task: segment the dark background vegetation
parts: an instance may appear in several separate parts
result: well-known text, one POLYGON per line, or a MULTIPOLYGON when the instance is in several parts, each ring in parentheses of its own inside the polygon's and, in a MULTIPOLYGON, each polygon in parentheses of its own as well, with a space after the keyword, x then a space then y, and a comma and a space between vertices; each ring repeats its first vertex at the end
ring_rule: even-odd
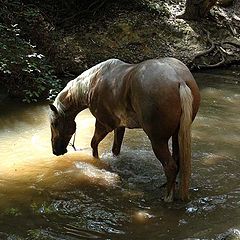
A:
POLYGON ((125 61, 135 63, 148 59, 169 56, 176 57, 184 62, 192 69, 223 67, 239 64, 239 28, 240 22, 238 1, 228 0, 218 2, 214 0, 196 0, 180 1, 170 0, 166 1, 156 0, 81 0, 58 1, 50 0, 0 0, 0 90, 0 98, 7 95, 29 103, 54 97, 67 81, 75 77, 83 71, 101 61, 111 58, 119 58, 125 61))

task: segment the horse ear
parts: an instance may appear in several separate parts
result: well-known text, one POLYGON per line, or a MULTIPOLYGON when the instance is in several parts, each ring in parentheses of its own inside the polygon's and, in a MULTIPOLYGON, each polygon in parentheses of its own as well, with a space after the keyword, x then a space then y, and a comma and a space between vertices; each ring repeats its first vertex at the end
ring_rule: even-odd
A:
POLYGON ((53 104, 49 104, 50 108, 54 113, 58 114, 58 110, 57 109, 53 104))

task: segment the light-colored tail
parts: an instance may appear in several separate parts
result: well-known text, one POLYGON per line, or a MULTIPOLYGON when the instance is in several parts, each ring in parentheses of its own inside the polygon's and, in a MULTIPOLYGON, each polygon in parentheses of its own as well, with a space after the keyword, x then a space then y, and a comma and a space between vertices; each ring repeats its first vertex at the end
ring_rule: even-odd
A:
POLYGON ((179 148, 179 159, 180 157, 179 168, 180 182, 179 191, 180 199, 186 202, 189 198, 189 189, 191 173, 191 133, 192 113, 192 109, 193 97, 191 91, 191 89, 187 86, 185 82, 181 82, 179 90, 180 94, 181 107, 182 111, 180 120, 180 124, 178 136, 179 148))

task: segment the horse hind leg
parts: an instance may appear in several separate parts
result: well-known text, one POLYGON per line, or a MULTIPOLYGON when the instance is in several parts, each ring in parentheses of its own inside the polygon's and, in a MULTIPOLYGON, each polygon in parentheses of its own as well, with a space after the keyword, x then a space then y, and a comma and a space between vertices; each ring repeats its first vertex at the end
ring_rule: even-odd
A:
POLYGON ((155 141, 151 141, 153 150, 156 156, 162 164, 164 169, 165 175, 167 180, 166 189, 166 195, 164 199, 165 202, 172 202, 174 197, 175 191, 175 186, 178 169, 176 162, 171 155, 169 151, 168 144, 168 142, 164 143, 159 142, 155 141))
POLYGON ((121 148, 122 143, 125 131, 125 127, 119 127, 115 129, 114 132, 114 140, 112 149, 113 155, 117 156, 118 155, 119 155, 121 148))

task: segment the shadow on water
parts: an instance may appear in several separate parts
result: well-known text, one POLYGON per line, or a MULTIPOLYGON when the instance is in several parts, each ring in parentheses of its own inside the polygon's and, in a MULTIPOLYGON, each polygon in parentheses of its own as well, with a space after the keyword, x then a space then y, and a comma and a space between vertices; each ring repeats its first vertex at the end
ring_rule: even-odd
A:
POLYGON ((193 125, 193 168, 191 192, 191 201, 187 203, 174 202, 168 205, 161 200, 165 190, 159 187, 165 182, 163 170, 153 153, 148 138, 141 130, 126 130, 122 151, 119 157, 113 157, 110 152, 112 141, 111 133, 100 145, 101 160, 97 160, 91 157, 90 141, 94 130, 94 119, 87 110, 83 112, 77 117, 77 133, 76 144, 80 148, 76 153, 70 148, 66 155, 59 157, 52 156, 50 142, 50 132, 48 120, 48 107, 44 105, 33 105, 29 106, 6 103, 0 105, 0 239, 68 239, 72 240, 81 239, 220 239, 237 239, 240 235, 240 181, 239 165, 240 153, 239 146, 240 134, 240 93, 239 76, 229 71, 210 73, 212 72, 199 73, 195 76, 200 86, 202 98, 201 108, 196 120, 193 125))

